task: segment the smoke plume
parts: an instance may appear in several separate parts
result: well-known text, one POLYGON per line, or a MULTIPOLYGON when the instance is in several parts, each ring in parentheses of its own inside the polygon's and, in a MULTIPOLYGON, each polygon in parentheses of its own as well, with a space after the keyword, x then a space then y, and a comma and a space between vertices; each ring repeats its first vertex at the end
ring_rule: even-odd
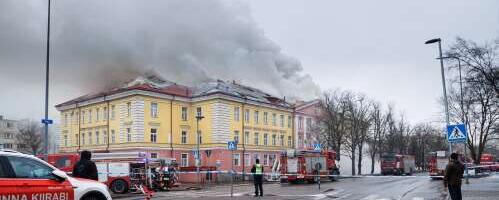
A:
MULTIPOLYGON (((84 1, 69 0, 65 1, 52 1, 51 46, 51 85, 57 89, 64 88, 55 99, 56 103, 78 95, 102 89, 133 78, 149 71, 155 71, 166 79, 184 84, 193 85, 203 81, 217 79, 232 80, 261 89, 275 95, 305 99, 313 97, 319 93, 319 89, 310 76, 303 73, 299 60, 284 54, 278 45, 265 36, 264 32, 255 22, 247 5, 241 2, 217 0, 191 0, 145 1, 129 0, 111 1, 94 0, 84 1)), ((37 84, 42 85, 45 59, 46 16, 46 1, 29 1, 1 0, 0 5, 0 68, 2 83, 13 82, 20 84, 37 84)))

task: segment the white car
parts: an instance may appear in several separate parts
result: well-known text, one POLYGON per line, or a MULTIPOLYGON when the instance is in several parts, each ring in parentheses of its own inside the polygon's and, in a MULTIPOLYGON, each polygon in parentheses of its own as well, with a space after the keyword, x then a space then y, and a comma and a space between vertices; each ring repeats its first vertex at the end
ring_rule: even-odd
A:
POLYGON ((0 149, 0 199, 36 200, 110 200, 112 199, 106 185, 96 181, 84 179, 74 178, 69 176, 64 172, 56 168, 42 160, 36 157, 9 150, 4 150, 0 149))

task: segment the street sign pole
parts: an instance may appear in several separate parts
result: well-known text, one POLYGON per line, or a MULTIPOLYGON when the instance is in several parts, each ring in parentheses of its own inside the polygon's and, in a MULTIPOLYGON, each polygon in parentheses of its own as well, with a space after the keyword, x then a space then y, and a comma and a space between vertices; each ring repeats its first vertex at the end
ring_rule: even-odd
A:
POLYGON ((231 198, 233 198, 233 190, 234 174, 234 170, 233 166, 234 162, 234 150, 231 150, 231 156, 232 154, 231 159, 232 157, 231 162, 231 198))
POLYGON ((466 141, 464 144, 464 150, 465 166, 466 175, 465 182, 467 184, 469 184, 469 174, 468 169, 467 154, 467 146, 466 148, 467 138, 466 141))

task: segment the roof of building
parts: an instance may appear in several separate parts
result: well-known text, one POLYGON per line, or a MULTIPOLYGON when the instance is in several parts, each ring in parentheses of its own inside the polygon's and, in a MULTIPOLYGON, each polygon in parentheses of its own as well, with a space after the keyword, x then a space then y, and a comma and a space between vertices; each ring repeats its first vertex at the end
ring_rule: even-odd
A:
POLYGON ((276 106, 291 108, 292 105, 283 99, 273 96, 258 89, 232 82, 228 82, 220 80, 206 82, 202 83, 195 87, 184 86, 170 81, 164 80, 157 76, 148 76, 146 77, 139 77, 122 86, 95 93, 87 94, 63 103, 56 105, 56 107, 60 107, 74 104, 98 98, 133 90, 137 90, 148 91, 163 94, 172 95, 189 98, 193 98, 207 96, 217 94, 222 94, 250 101, 269 104, 276 106))

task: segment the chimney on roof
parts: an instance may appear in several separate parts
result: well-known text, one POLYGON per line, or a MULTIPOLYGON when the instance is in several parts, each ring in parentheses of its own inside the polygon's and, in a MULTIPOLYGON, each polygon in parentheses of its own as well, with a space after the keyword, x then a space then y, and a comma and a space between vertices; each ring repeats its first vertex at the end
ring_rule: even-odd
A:
POLYGON ((285 95, 283 99, 284 101, 285 103, 286 101, 286 97, 285 95))

